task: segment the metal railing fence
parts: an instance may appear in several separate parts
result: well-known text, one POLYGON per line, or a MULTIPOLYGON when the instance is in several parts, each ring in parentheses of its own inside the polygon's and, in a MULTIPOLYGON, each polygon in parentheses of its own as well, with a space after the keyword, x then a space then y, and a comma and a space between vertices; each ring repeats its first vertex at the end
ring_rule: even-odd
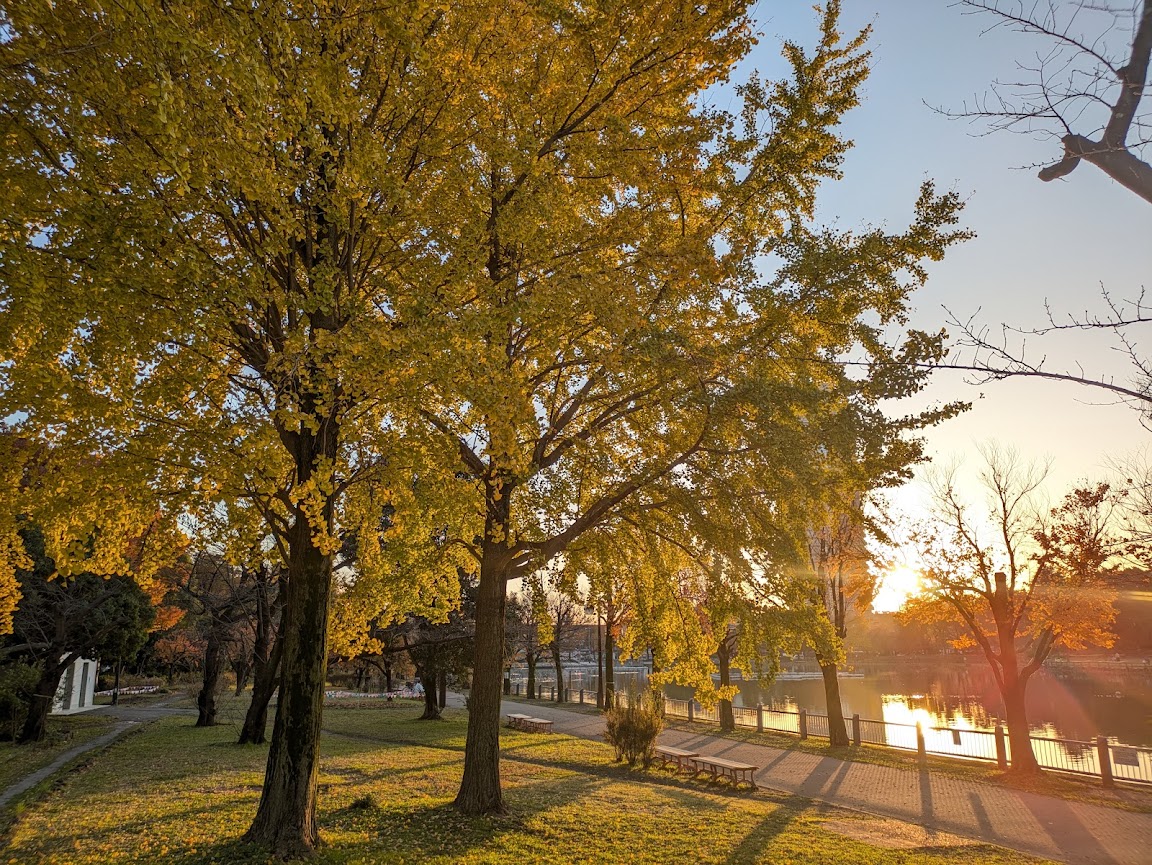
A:
MULTIPOLYGON (((1012 758, 1010 744, 1003 728, 998 725, 994 731, 904 724, 853 716, 845 719, 846 732, 851 743, 876 745, 941 757, 992 762, 1006 768, 1012 758)), ((1106 786, 1117 780, 1152 785, 1152 748, 1123 745, 1098 736, 1095 742, 1033 735, 1030 739, 1032 750, 1040 766, 1047 770, 1099 777, 1106 786)), ((759 705, 755 707, 733 706, 734 721, 737 727, 798 735, 802 737, 830 738, 828 715, 804 710, 790 711, 759 705)), ((695 701, 664 697, 664 709, 666 716, 715 725, 719 723, 718 705, 706 707, 695 701)), ((594 706, 598 700, 596 690, 572 689, 565 696, 567 702, 594 706)), ((538 699, 556 699, 555 683, 543 682, 538 685, 538 699)), ((618 705, 628 705, 628 693, 617 690, 614 697, 618 705)), ((510 684, 510 692, 521 697, 521 683, 510 684)))

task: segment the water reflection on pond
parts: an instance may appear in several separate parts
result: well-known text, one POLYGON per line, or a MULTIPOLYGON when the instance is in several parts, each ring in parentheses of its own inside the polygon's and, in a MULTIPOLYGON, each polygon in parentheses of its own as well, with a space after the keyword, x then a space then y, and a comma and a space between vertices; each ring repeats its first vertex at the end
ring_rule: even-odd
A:
MULTIPOLYGON (((963 730, 991 731, 1004 711, 991 671, 976 659, 909 659, 858 664, 853 675, 841 677, 840 685, 845 714, 911 726, 920 721, 926 727, 951 727, 963 730)), ((1034 735, 1089 741, 1100 734, 1127 745, 1152 746, 1152 672, 1131 665, 1125 668, 1103 660, 1092 666, 1058 666, 1038 672, 1029 685, 1027 702, 1034 735)), ((751 707, 761 702, 767 707, 793 712, 800 708, 823 713, 825 701, 822 681, 817 677, 802 679, 784 678, 763 689, 756 682, 740 682, 734 705, 751 707)), ((668 697, 687 700, 692 689, 669 686, 668 697)), ((642 680, 642 674, 617 673, 620 688, 630 676, 642 680)), ((595 689, 593 670, 585 685, 595 689)))

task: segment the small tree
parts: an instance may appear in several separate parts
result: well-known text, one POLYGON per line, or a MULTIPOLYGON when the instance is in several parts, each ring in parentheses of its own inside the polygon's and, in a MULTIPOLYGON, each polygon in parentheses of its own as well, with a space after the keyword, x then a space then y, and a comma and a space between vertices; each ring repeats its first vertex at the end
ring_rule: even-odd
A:
POLYGON ((1107 483, 1076 489, 1045 516, 1032 506, 1045 471, 1021 464, 1013 453, 985 448, 986 467, 981 476, 991 506, 983 522, 958 496, 955 471, 936 480, 934 491, 938 513, 935 522, 916 537, 923 566, 923 594, 909 602, 903 616, 927 622, 958 621, 967 633, 953 645, 979 647, 991 668, 1004 705, 1014 773, 1034 773, 1040 770, 1032 750, 1025 700, 1027 685, 1058 645, 1075 649, 1089 645, 1110 646, 1113 638, 1109 627, 1115 616, 1113 593, 1102 579, 1107 561, 1123 548, 1110 523, 1117 498, 1107 483))

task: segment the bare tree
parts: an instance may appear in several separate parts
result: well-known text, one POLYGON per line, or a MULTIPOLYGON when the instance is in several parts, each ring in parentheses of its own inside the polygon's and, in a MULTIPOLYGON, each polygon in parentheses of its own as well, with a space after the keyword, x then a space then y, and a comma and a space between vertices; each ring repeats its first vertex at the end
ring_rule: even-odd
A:
POLYGON ((1060 505, 1044 514, 1036 498, 1047 468, 1022 464, 1015 453, 990 447, 982 449, 986 463, 980 478, 987 496, 987 513, 979 514, 958 495, 956 469, 935 478, 936 521, 917 535, 924 591, 909 601, 902 616, 930 624, 959 623, 966 634, 953 645, 978 647, 989 665, 1003 701, 1014 773, 1036 773, 1040 769, 1032 750, 1025 697, 1029 682, 1058 645, 1077 650, 1088 645, 1112 645, 1113 594, 1104 578, 1109 562, 1122 547, 1112 517, 1117 497, 1107 484, 1084 486, 1069 493, 1060 505))
MULTIPOLYGON (((986 122, 992 131, 1012 131, 1059 140, 1062 150, 1059 160, 1037 163, 1039 179, 1049 181, 1067 176, 1084 160, 1141 198, 1152 203, 1152 166, 1149 162, 1152 116, 1143 100, 1152 52, 1152 0, 1133 0, 1127 3, 1085 2, 1021 2, 1017 0, 959 0, 966 12, 988 18, 991 29, 1007 28, 1036 39, 1040 47, 1029 59, 1018 60, 1019 80, 991 82, 991 91, 958 111, 944 111, 948 116, 986 122)), ((989 327, 950 312, 950 327, 959 333, 960 361, 932 365, 975 373, 976 383, 1020 377, 1061 381, 1094 388, 1139 409, 1147 422, 1152 418, 1152 363, 1138 345, 1137 330, 1152 319, 1143 291, 1124 300, 1102 288, 1102 310, 1057 313, 1046 306, 1047 324, 1037 328, 989 327), (1029 340, 1060 331, 1100 332, 1110 335, 1114 349, 1129 359, 1133 375, 1127 380, 1085 368, 1082 362, 1056 368, 1029 346, 1029 340)))
POLYGON ((1099 2, 1045 3, 1002 2, 998 0, 960 0, 968 12, 989 17, 993 28, 1008 28, 1039 39, 1041 46, 1030 59, 1017 61, 1021 80, 992 82, 991 93, 951 115, 984 120, 995 130, 1012 130, 1059 139, 1063 149, 1059 160, 1042 166, 1037 174, 1044 182, 1067 176, 1084 160, 1152 204, 1152 166, 1145 158, 1152 135, 1152 118, 1141 104, 1147 83, 1152 42, 1152 4, 1147 0, 1118 5, 1099 2))

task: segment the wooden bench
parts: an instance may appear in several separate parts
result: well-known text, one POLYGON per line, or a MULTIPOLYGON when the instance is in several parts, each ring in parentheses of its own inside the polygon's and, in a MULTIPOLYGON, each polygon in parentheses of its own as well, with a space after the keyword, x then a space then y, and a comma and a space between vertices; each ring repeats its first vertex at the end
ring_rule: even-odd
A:
POLYGON ((719 757, 711 757, 697 756, 688 759, 696 775, 706 770, 711 776, 711 781, 723 777, 729 778, 735 786, 742 781, 747 782, 753 790, 757 789, 753 776, 758 767, 727 760, 719 757))
POLYGON ((551 733, 553 725, 551 720, 536 718, 523 714, 513 713, 508 715, 508 726, 525 732, 551 733))
POLYGON ((677 770, 683 770, 688 768, 687 760, 698 756, 698 752, 684 750, 668 746, 657 745, 655 749, 655 754, 662 760, 661 767, 665 767, 670 763, 675 763, 677 770))

